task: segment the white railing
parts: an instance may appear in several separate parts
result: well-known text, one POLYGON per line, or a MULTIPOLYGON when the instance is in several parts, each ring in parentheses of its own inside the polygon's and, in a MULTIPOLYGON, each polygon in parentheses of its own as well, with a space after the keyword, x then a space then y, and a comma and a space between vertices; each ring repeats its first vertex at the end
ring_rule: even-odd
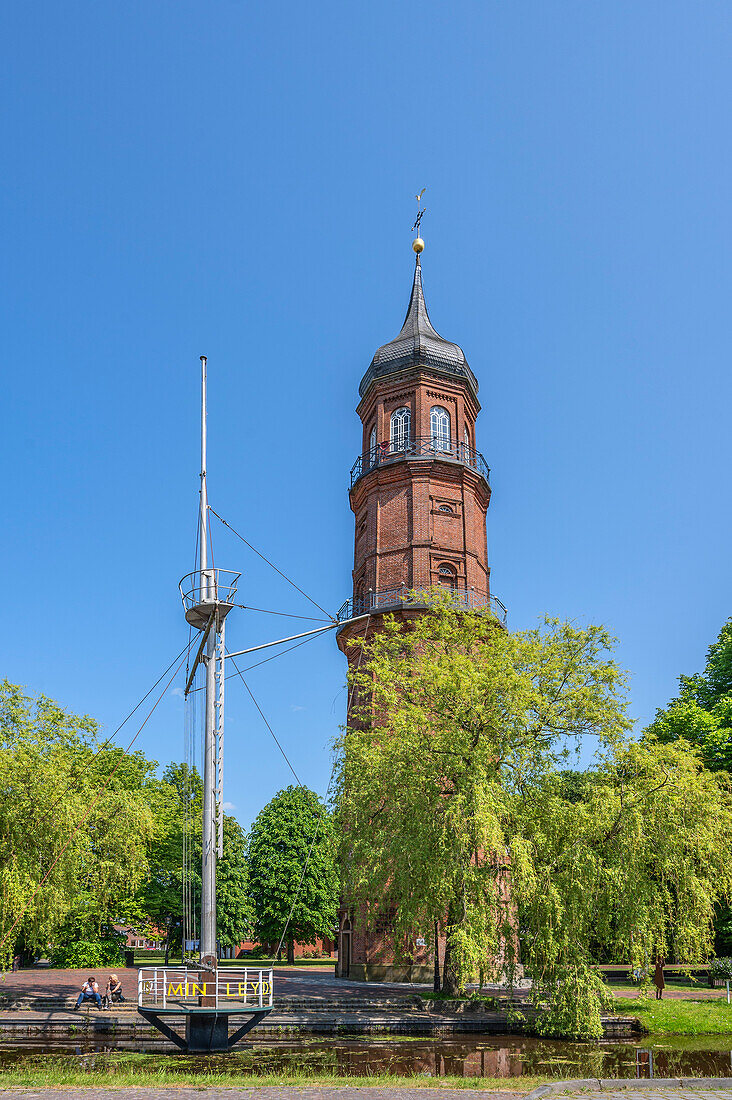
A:
POLYGON ((273 970, 247 967, 227 967, 208 972, 194 967, 143 967, 138 970, 138 1007, 166 1009, 191 1009, 196 1007, 227 1008, 242 1010, 270 1009, 273 1005, 273 970))

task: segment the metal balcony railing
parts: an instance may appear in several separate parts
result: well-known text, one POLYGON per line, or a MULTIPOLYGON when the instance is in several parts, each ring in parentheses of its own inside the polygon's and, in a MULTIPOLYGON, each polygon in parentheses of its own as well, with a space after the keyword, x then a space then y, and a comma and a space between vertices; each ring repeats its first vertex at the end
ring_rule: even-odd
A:
POLYGON ((418 457, 429 457, 461 463, 474 469, 488 482, 490 470, 482 454, 464 442, 453 442, 435 436, 419 437, 409 442, 384 442, 359 456, 351 470, 351 488, 358 479, 373 469, 386 463, 418 457))
POLYGON ((179 584, 186 620, 197 629, 204 629, 214 606, 218 607, 220 612, 224 612, 232 606, 235 600, 240 573, 220 568, 212 568, 194 572, 183 577, 179 584))
MULTIPOLYGON (((410 589, 408 585, 400 585, 378 590, 371 590, 365 595, 351 598, 344 602, 337 614, 337 621, 342 622, 366 613, 383 613, 406 606, 414 608, 425 608, 435 596, 435 590, 427 588, 417 589, 410 589)), ((488 595, 475 589, 458 589, 440 588, 440 593, 445 593, 456 608, 467 610, 478 610, 487 612, 504 626, 507 622, 507 609, 497 597, 488 595)))

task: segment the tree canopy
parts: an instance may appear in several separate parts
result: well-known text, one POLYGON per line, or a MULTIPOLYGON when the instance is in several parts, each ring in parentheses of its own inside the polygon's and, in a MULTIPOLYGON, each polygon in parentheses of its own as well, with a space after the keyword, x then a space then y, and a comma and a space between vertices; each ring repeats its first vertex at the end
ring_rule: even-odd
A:
POLYGON ((0 835, 0 953, 6 959, 20 942, 30 949, 44 949, 64 922, 73 919, 78 930, 87 931, 108 924, 132 897, 148 873, 148 850, 156 829, 157 783, 154 777, 155 764, 139 753, 126 754, 119 748, 99 745, 97 724, 91 718, 74 716, 43 695, 33 700, 19 687, 4 680, 0 685, 0 835))
MULTIPOLYGON (((723 770, 732 774, 732 617, 723 626, 715 642, 709 647, 703 672, 679 677, 679 695, 671 700, 666 708, 659 709, 646 734, 666 743, 683 740, 697 747, 706 766, 712 770, 723 770)), ((715 922, 715 949, 719 955, 732 955, 732 906, 722 901, 717 906, 715 922)))
MULTIPOLYGON (((196 768, 189 769, 185 763, 170 763, 165 768, 160 785, 160 801, 164 809, 151 848, 149 859, 150 870, 127 911, 127 916, 167 931, 171 942, 180 947, 182 943, 183 893, 183 838, 187 827, 190 831, 191 859, 191 877, 194 906, 200 904, 201 880, 201 834, 202 780, 196 768)), ((234 946, 249 936, 252 926, 252 912, 249 898, 246 862, 246 834, 234 816, 224 814, 224 834, 223 855, 217 863, 217 938, 222 947, 234 946)))
POLYGON ((681 675, 679 679, 679 695, 665 708, 659 709, 647 732, 661 741, 668 742, 683 739, 698 747, 707 767, 713 770, 723 769, 732 773, 732 617, 723 626, 716 641, 708 648, 704 671, 691 676, 681 675))
POLYGON ((544 1026, 563 1034, 598 1035, 605 988, 592 970, 594 944, 600 935, 622 960, 647 965, 657 951, 690 962, 708 954, 715 902, 732 889, 732 803, 728 784, 703 769, 697 753, 686 745, 663 745, 651 737, 639 745, 630 741, 624 675, 612 657, 612 640, 604 629, 547 621, 541 629, 509 633, 483 614, 459 612, 436 596, 433 608, 408 627, 389 619, 363 646, 361 664, 350 672, 356 701, 349 727, 338 743, 337 820, 345 891, 358 922, 388 912, 405 957, 436 920, 445 932, 444 984, 451 992, 484 974, 514 973, 520 959, 534 980, 534 1000, 550 1003, 544 1026), (575 782, 564 773, 569 743, 589 733, 598 738, 602 757, 590 781, 575 782))
MULTIPOLYGON (((186 821, 191 829, 194 897, 200 898, 201 779, 182 764, 169 764, 159 780, 156 762, 101 741, 93 718, 76 716, 43 695, 34 700, 15 684, 0 682, 0 904, 0 965, 18 949, 44 952, 51 947, 59 959, 71 943, 84 943, 98 951, 119 950, 111 925, 121 921, 145 929, 167 930, 173 943, 180 943, 182 916, 182 849, 186 821)), ((219 941, 227 947, 247 937, 253 924, 246 875, 246 836, 235 818, 224 815, 224 854, 218 865, 217 915, 219 941)))
POLYGON ((248 840, 247 856, 250 894, 254 912, 254 931, 262 943, 278 945, 292 911, 286 939, 289 961, 294 961, 294 940, 312 944, 317 937, 333 937, 337 916, 339 885, 335 861, 332 818, 316 794, 304 787, 289 786, 277 794, 261 811, 252 826, 248 840))

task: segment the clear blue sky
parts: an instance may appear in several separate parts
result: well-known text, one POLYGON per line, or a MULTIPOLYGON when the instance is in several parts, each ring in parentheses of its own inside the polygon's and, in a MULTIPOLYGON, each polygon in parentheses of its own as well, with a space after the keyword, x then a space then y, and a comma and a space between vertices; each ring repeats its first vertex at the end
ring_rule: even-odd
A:
MULTIPOLYGON (((4 536, 0 673, 113 727, 187 640, 175 584, 191 567, 196 516, 198 356, 209 355, 211 504, 329 609, 350 594, 352 519, 347 500, 348 472, 360 446, 356 387, 377 346, 397 334, 407 305, 412 271, 410 232, 416 191, 426 186, 424 281, 432 319, 441 334, 461 344, 480 382, 479 446, 493 470, 489 536, 494 590, 508 606, 513 628, 528 627, 543 613, 607 623, 620 640, 619 658, 632 672, 632 712, 643 723, 673 694, 680 671, 694 672, 732 607, 730 465, 732 8, 729 3, 628 0, 318 3, 158 0, 25 2, 3 5, 2 226, 4 536)), ((322 792, 330 772, 328 744, 344 715, 344 662, 330 635, 251 673, 250 683, 305 782, 322 792)), ((227 798, 247 823, 290 776, 240 685, 228 689, 227 798)), ((307 615, 310 606, 228 534, 217 532, 216 563, 243 570, 242 602, 307 615)), ((182 701, 173 694, 162 703, 137 745, 163 763, 182 754, 182 701)), ((227 639, 236 649, 297 630, 300 621, 236 612, 227 639)))

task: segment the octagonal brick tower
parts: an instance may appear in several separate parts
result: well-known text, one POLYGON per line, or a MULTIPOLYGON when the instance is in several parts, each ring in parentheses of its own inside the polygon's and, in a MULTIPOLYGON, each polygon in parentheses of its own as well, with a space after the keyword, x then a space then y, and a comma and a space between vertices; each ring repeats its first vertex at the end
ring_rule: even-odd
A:
MULTIPOLYGON (((413 283, 406 317, 398 337, 378 349, 360 384, 357 412, 362 422, 362 450, 351 471, 350 503, 355 517, 353 595, 340 610, 339 618, 347 619, 368 613, 371 618, 342 626, 337 635, 339 646, 350 661, 356 657, 347 645, 352 638, 377 631, 385 613, 408 619, 425 611, 420 593, 438 585, 450 590, 457 607, 488 609, 500 621, 505 623, 506 609, 490 592, 490 571, 487 552, 486 516, 490 498, 489 469, 476 447, 475 424, 479 412, 478 383, 460 347, 440 336, 431 324, 424 298, 420 255, 422 242, 418 240, 413 283)), ((339 975, 353 979, 422 981, 431 979, 435 946, 428 933, 415 933, 413 957, 407 964, 395 961, 388 919, 365 931, 354 928, 353 915, 345 898, 339 921, 339 975)))

